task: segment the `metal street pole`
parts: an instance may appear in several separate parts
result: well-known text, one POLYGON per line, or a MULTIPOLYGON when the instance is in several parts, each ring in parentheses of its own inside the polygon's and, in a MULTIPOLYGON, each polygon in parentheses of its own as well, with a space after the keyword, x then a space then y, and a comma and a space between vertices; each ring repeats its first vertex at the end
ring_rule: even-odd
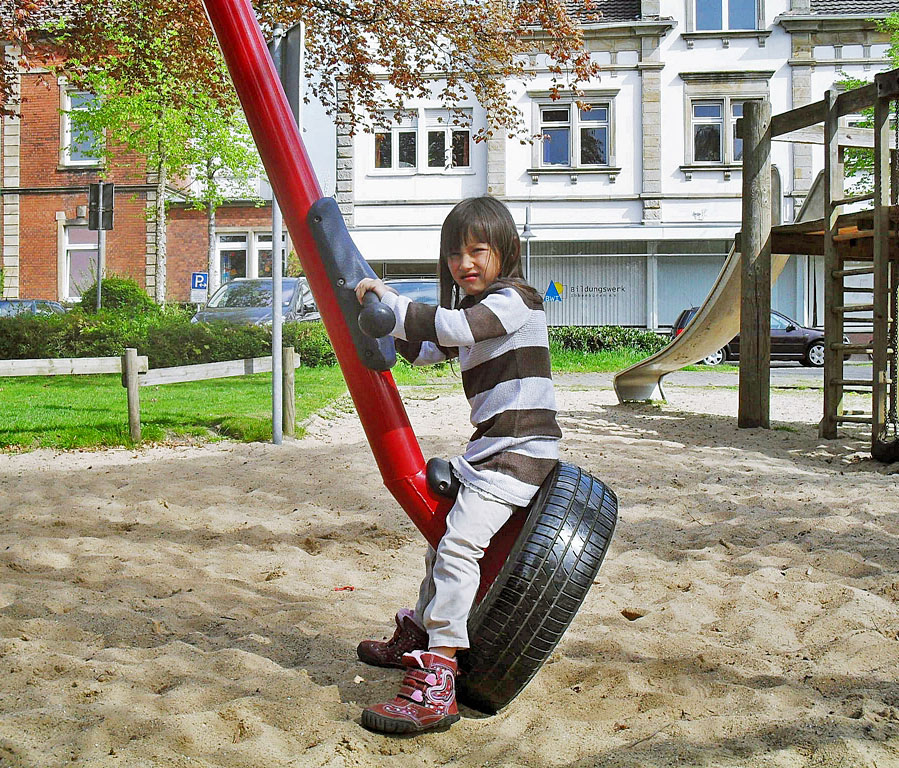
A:
POLYGON ((526 208, 526 220, 520 238, 525 241, 525 279, 533 286, 530 265, 530 241, 535 236, 530 226, 530 218, 531 210, 529 204, 526 208))
POLYGON ((101 228, 98 232, 98 254, 97 277, 97 298, 96 302, 97 310, 100 310, 102 301, 101 294, 102 279, 105 273, 106 253, 106 230, 101 228))
MULTIPOLYGON (((273 188, 272 197, 272 283, 273 287, 272 310, 272 412, 273 444, 282 445, 283 436, 282 367, 282 262, 281 233, 283 228, 281 211, 273 188)), ((284 27, 278 23, 274 29, 270 48, 275 69, 281 77, 281 43, 284 36, 284 27)))

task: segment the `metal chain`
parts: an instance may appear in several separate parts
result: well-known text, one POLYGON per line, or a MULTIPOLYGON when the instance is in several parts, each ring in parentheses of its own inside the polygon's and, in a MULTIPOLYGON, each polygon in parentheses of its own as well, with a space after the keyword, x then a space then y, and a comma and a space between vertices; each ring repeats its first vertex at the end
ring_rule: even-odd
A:
MULTIPOLYGON (((889 404, 888 412, 884 427, 884 437, 894 441, 899 440, 899 396, 899 284, 890 285, 890 311, 889 344, 892 351, 889 359, 890 375, 889 404)), ((897 150, 891 153, 891 204, 895 206, 899 197, 899 100, 893 100, 894 133, 895 143, 897 150)), ((895 279, 899 271, 892 264, 887 275, 895 279)), ((889 254, 889 243, 887 247, 889 254)))

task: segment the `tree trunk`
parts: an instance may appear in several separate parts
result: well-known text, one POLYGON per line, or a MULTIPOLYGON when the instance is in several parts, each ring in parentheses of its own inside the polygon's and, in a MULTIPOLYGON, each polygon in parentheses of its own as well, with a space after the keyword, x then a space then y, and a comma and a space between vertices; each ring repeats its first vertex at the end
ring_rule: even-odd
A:
POLYGON ((165 154, 161 151, 157 171, 155 223, 156 260, 155 283, 155 291, 154 298, 158 304, 164 305, 166 301, 166 228, 165 194, 167 185, 167 168, 165 154))
MULTIPOLYGON (((208 273, 209 297, 221 284, 220 266, 216 250, 216 205, 210 200, 207 205, 208 273)), ((212 188, 214 177, 214 171, 212 167, 212 161, 207 161, 208 188, 212 188)))

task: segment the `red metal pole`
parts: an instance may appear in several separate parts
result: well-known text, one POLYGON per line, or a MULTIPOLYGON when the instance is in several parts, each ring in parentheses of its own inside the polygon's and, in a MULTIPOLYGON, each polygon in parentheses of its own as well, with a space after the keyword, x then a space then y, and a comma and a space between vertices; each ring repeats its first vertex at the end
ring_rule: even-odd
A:
MULTIPOLYGON (((203 0, 253 136, 317 304, 386 487, 432 546, 436 547, 445 530, 445 517, 451 502, 432 493, 426 484, 424 459, 391 374, 369 370, 360 362, 305 218, 311 205, 323 197, 249 0, 203 0)), ((482 592, 493 579, 505 560, 514 537, 514 530, 503 530, 482 561, 482 592)))

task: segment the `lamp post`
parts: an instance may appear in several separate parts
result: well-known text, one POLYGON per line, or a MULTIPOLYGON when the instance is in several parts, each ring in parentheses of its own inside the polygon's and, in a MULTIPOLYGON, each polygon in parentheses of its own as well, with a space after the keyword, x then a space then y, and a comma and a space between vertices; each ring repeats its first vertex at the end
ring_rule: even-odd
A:
POLYGON ((525 279, 532 284, 530 266, 530 241, 535 236, 530 226, 530 206, 526 207, 526 220, 520 238, 525 241, 525 279))

